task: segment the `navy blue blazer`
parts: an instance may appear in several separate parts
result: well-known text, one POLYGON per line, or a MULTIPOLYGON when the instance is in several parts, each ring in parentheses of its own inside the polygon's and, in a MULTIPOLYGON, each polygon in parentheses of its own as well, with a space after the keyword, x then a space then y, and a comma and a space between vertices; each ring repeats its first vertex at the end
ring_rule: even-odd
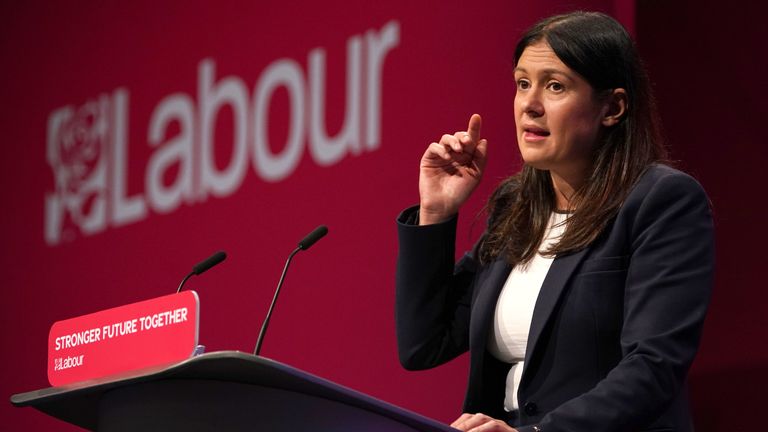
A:
MULTIPOLYGON (((533 314, 518 399, 521 408, 516 428, 521 432, 534 431, 533 424, 545 432, 654 431, 692 431, 685 387, 686 375, 696 353, 713 283, 714 253, 713 223, 708 198, 699 184, 690 176, 666 166, 652 165, 638 181, 618 213, 598 239, 584 250, 555 258, 541 288, 533 314)), ((486 349, 497 297, 512 268, 502 259, 481 266, 471 252, 454 265, 456 218, 436 225, 415 226, 416 207, 405 210, 398 218, 399 247, 396 283, 396 318, 399 355, 402 365, 409 370, 432 368, 470 350, 470 369, 464 411, 506 418, 503 409, 506 375, 510 366, 495 359, 486 349)))

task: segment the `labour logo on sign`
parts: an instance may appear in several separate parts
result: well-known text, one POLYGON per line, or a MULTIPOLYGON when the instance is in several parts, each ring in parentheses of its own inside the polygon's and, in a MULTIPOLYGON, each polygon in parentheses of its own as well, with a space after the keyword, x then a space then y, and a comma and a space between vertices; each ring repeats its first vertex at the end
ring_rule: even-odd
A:
POLYGON ((354 157, 378 150, 381 143, 382 81, 386 56, 399 44, 400 27, 398 21, 391 21, 379 29, 352 36, 347 40, 345 95, 327 94, 327 49, 318 47, 308 51, 306 71, 295 59, 279 58, 267 65, 251 88, 242 78, 235 75, 217 77, 215 60, 208 58, 199 61, 197 96, 181 92, 168 95, 158 102, 147 125, 147 145, 153 149, 144 173, 130 172, 143 176, 144 189, 128 196, 128 151, 129 93, 123 87, 88 101, 79 107, 67 106, 54 110, 48 118, 47 159, 55 178, 55 189, 45 195, 45 240, 50 246, 75 238, 77 234, 88 235, 144 219, 149 213, 168 214, 184 204, 193 205, 213 196, 221 198, 235 193, 244 180, 249 164, 261 180, 270 183, 282 181, 294 173, 302 157, 307 153, 318 166, 331 167, 346 157, 354 157), (285 143, 271 143, 268 131, 270 108, 275 92, 282 87, 289 94, 290 112, 285 143), (216 141, 217 116, 227 106, 233 116, 232 142, 216 141), (326 105, 345 103, 342 127, 334 134, 329 133, 326 123, 326 105), (223 168, 215 162, 215 148, 225 148, 232 155, 223 168), (170 184, 164 180, 168 171, 178 168, 178 174, 170 184), (170 125, 179 127, 178 133, 168 138, 170 125))

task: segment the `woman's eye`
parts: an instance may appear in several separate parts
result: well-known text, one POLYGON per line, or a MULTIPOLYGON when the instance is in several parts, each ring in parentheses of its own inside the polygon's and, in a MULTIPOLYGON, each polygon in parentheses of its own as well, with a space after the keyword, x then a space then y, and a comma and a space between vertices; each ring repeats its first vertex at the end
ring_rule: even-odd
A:
POLYGON ((549 89, 555 92, 560 92, 564 90, 564 86, 560 83, 556 82, 550 82, 547 86, 549 89))

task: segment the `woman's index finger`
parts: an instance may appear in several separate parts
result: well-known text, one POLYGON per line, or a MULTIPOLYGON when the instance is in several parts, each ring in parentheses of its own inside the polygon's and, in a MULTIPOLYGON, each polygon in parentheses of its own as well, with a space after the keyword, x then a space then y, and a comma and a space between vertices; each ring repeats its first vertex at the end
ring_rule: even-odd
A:
POLYGON ((473 141, 477 141, 480 137, 481 128, 482 124, 482 117, 478 114, 473 114, 470 119, 468 125, 467 132, 470 136, 473 141))

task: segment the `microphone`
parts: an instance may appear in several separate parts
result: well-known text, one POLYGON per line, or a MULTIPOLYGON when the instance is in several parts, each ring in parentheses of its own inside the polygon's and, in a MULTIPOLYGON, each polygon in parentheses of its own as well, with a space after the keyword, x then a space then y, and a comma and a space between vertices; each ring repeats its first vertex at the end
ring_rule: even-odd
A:
POLYGON ((307 250, 313 245, 320 239, 328 233, 328 229, 326 225, 321 225, 311 232, 298 243, 298 247, 302 250, 307 250))
POLYGON ((258 356, 260 351, 267 328, 275 305, 281 288, 283 284, 287 271, 292 259, 299 251, 308 249, 328 233, 328 228, 324 225, 320 225, 301 240, 296 248, 290 254, 286 262, 266 317, 263 323, 259 334, 254 352, 254 355, 258 356))
POLYGON ((206 271, 212 267, 220 263, 225 259, 227 255, 224 251, 218 251, 211 256, 205 260, 199 263, 194 266, 192 272, 194 275, 198 275, 206 271))
POLYGON ((177 290, 177 294, 181 291, 183 286, 190 277, 194 275, 200 275, 214 266, 224 261, 227 255, 224 251, 218 251, 205 260, 200 262, 193 267, 191 272, 184 277, 179 286, 177 290))

